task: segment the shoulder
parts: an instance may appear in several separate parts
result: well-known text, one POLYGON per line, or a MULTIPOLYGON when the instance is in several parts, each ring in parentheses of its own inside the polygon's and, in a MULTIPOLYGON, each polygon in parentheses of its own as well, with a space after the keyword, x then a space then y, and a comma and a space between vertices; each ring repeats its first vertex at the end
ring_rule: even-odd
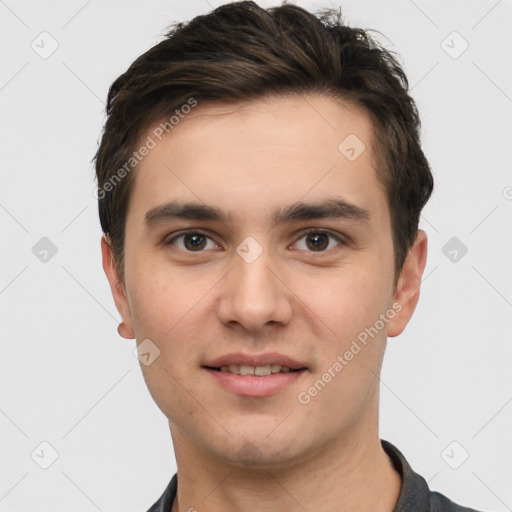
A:
POLYGON ((481 512, 474 509, 465 507, 453 502, 448 498, 440 493, 435 491, 430 491, 431 512, 481 512))
POLYGON ((402 453, 393 445, 387 441, 381 440, 382 447, 383 447, 395 469, 400 474, 402 481, 402 486, 396 507, 393 512, 409 512, 414 510, 416 512, 480 512, 474 509, 465 507, 454 502, 442 494, 436 491, 431 491, 425 479, 414 471, 402 453))

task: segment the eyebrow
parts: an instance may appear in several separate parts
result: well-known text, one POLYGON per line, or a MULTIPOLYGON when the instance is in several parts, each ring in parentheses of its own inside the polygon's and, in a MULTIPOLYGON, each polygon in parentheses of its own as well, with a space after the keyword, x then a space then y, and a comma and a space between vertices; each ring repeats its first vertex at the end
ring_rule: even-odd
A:
MULTIPOLYGON (((299 202, 281 209, 273 214, 272 218, 274 225, 289 223, 295 221, 334 218, 356 221, 366 224, 370 222, 370 212, 366 209, 338 198, 330 198, 319 202, 309 203, 299 202)), ((148 228, 169 220, 178 219, 201 220, 215 221, 227 224, 231 219, 231 215, 216 207, 194 202, 171 201, 148 210, 145 215, 145 223, 148 228)))
POLYGON ((305 220, 311 220, 325 218, 337 218, 369 223, 370 219, 370 212, 364 208, 353 204, 341 199, 335 199, 333 198, 314 203, 296 203, 274 214, 273 219, 275 225, 294 221, 305 220))
POLYGON ((229 220, 230 216, 218 208, 199 203, 172 201, 153 208, 146 212, 145 217, 145 222, 148 227, 173 219, 209 220, 225 223, 229 220))

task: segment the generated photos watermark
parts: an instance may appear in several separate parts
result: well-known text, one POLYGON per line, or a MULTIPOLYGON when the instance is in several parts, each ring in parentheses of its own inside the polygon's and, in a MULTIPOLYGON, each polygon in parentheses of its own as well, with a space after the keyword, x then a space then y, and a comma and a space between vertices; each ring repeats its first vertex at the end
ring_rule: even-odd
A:
POLYGON ((324 389, 328 383, 338 375, 349 363, 358 354, 367 346, 369 341, 379 334, 385 327, 403 308, 402 303, 396 302, 385 313, 381 313, 373 325, 362 330, 353 341, 349 349, 345 351, 343 355, 338 355, 336 359, 327 369, 309 388, 298 393, 297 398, 300 404, 306 405, 324 389))
POLYGON ((119 184, 135 167, 139 163, 155 148, 165 135, 169 133, 191 112, 193 108, 197 106, 198 102, 195 98, 191 97, 179 109, 175 109, 174 114, 170 116, 167 120, 163 121, 153 129, 151 133, 140 146, 124 164, 102 185, 94 189, 93 194, 96 199, 101 200, 119 184))

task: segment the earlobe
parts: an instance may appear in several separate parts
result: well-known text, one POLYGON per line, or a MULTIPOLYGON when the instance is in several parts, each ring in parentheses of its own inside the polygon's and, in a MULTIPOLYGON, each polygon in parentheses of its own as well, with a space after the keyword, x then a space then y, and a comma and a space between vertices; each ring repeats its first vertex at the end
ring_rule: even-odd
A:
POLYGON ((111 290, 117 310, 121 316, 122 320, 118 327, 118 332, 121 337, 128 339, 135 339, 130 311, 125 291, 120 281, 115 265, 111 246, 104 234, 101 239, 102 262, 103 268, 109 282, 111 290))
POLYGON ((400 312, 388 323, 388 336, 391 337, 397 336, 402 333, 413 314, 419 299, 421 281, 426 263, 427 255, 427 234, 422 230, 418 230, 415 241, 408 253, 398 280, 397 286, 394 298, 395 309, 400 312))
POLYGON ((123 322, 121 322, 118 326, 117 330, 119 335, 124 338, 127 339, 134 339, 133 331, 127 327, 127 325, 123 322))

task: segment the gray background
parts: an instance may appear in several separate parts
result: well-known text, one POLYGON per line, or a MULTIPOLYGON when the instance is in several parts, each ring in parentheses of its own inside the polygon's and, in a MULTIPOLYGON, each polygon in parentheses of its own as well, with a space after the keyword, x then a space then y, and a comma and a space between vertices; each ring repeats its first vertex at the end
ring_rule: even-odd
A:
MULTIPOLYGON (((205 12, 222 3, 213 0, 125 2, 110 0, 26 1, 0 0, 0 33, 2 53, 0 72, 1 158, 0 220, 2 239, 0 274, 1 340, 0 379, 0 511, 144 511, 158 498, 176 469, 167 421, 149 395, 133 352, 135 341, 121 339, 116 332, 118 317, 100 261, 100 231, 91 162, 104 120, 103 108, 108 86, 138 55, 158 42, 168 24, 205 12)), ((423 122, 424 148, 435 173, 436 189, 420 223, 429 235, 429 255, 419 306, 405 333, 390 340, 382 374, 381 437, 395 443, 431 487, 466 505, 493 511, 512 510, 512 343, 512 229, 512 174, 510 146, 512 141, 512 1, 345 0, 341 4, 349 24, 378 29, 390 39, 387 45, 401 54, 423 122)), ((340 5, 336 2, 296 2, 309 9, 340 5)))

